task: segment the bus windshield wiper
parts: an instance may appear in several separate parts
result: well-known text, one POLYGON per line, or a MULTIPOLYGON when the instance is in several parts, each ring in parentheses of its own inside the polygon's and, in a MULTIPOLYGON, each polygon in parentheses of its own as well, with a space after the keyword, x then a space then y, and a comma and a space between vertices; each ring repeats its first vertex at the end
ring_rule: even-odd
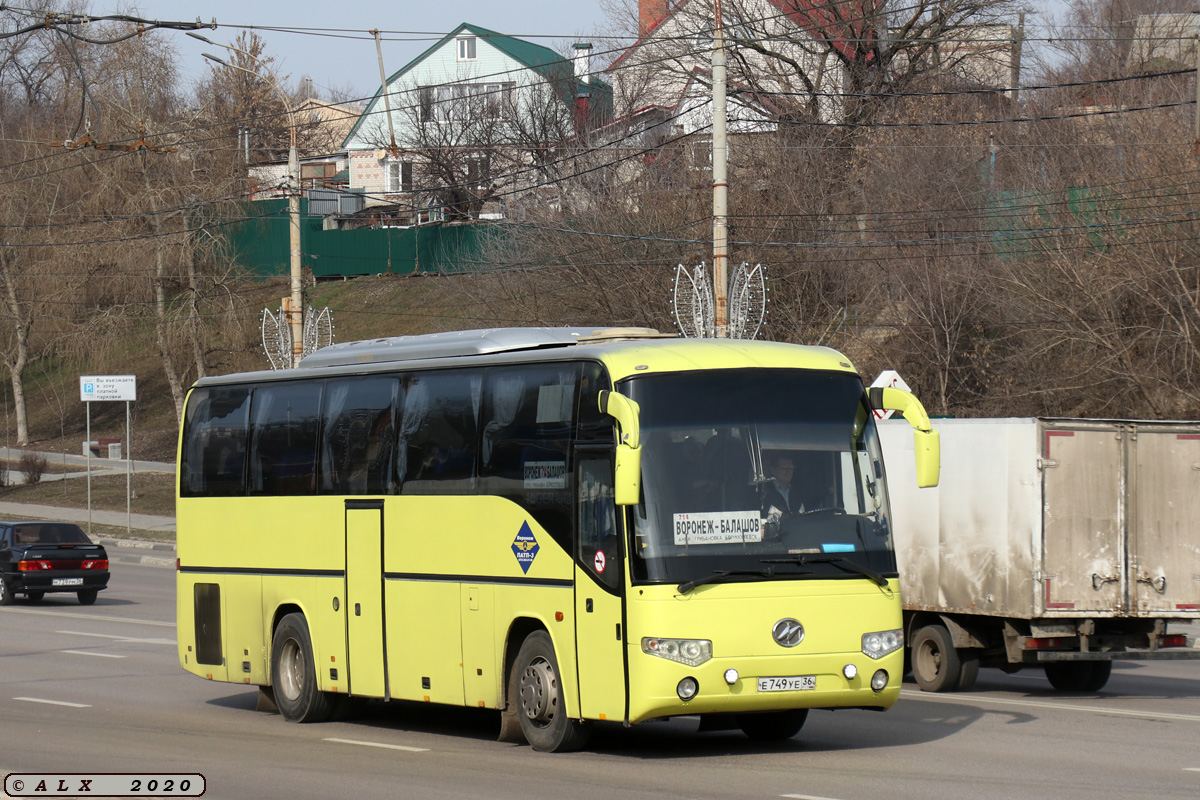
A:
MULTIPOLYGON (((773 567, 767 567, 760 570, 738 570, 716 571, 711 575, 686 581, 679 584, 677 588, 681 594, 685 594, 693 589, 703 585, 718 582, 732 576, 755 576, 770 579, 777 574, 773 567)), ((809 573, 786 572, 788 576, 809 573)), ((789 560, 781 560, 781 563, 795 563, 789 560)))
POLYGON ((764 559, 761 563, 769 564, 780 563, 795 564, 799 566, 822 563, 827 563, 846 571, 855 573, 867 578, 879 586, 883 587, 888 585, 888 580, 879 574, 850 559, 840 556, 807 556, 802 554, 793 558, 781 559, 764 559))

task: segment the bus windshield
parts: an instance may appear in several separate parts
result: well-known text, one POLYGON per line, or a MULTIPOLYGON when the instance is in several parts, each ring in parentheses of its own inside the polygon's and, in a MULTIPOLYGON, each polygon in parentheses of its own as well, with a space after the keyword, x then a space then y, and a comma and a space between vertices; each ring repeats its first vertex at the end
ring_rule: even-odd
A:
POLYGON ((895 577, 897 569, 889 530, 889 515, 878 436, 860 378, 854 374, 770 369, 742 369, 642 376, 629 380, 622 389, 640 405, 642 444, 642 500, 632 511, 631 567, 635 582, 707 582, 799 577, 895 577))

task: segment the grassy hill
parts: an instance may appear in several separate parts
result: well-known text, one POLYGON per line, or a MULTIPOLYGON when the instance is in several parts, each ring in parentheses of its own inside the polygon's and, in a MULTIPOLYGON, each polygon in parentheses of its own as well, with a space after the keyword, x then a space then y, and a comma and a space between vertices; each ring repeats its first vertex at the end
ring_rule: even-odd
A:
MULTIPOLYGON (((175 409, 156 349, 153 325, 148 319, 128 319, 95 335, 111 337, 102 359, 59 356, 38 361, 26 371, 26 392, 31 442, 28 449, 57 453, 80 454, 87 428, 86 405, 79 400, 80 375, 137 375, 139 399, 131 405, 133 459, 174 461, 178 428, 175 409)), ((466 282, 482 280, 471 276, 441 277, 408 277, 382 276, 321 283, 308 289, 313 308, 331 307, 337 341, 422 333, 512 323, 488 318, 463 292, 466 282)), ((209 373, 216 374, 270 368, 260 344, 262 308, 278 309, 279 299, 288 292, 285 280, 248 282, 232 288, 243 304, 239 317, 242 330, 222 332, 221 340, 210 343, 209 373)), ((91 437, 125 438, 125 403, 92 403, 91 437)), ((0 388, 4 433, 0 444, 16 446, 16 431, 11 386, 7 379, 0 388)))

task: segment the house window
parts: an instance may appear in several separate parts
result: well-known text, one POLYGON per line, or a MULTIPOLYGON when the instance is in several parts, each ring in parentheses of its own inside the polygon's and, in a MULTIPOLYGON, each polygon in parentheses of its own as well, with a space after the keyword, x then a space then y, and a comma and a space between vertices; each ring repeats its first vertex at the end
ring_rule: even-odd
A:
POLYGON ((466 121, 476 121, 480 119, 495 120, 503 118, 514 103, 515 82, 498 83, 460 83, 436 86, 424 86, 419 88, 419 118, 422 123, 435 122, 446 122, 458 119, 466 121))
POLYGON ((465 37, 457 39, 457 61, 472 61, 476 59, 476 37, 465 37))
POLYGON ((392 160, 387 163, 387 179, 386 192, 390 193, 409 192, 413 191, 413 161, 398 161, 392 160))

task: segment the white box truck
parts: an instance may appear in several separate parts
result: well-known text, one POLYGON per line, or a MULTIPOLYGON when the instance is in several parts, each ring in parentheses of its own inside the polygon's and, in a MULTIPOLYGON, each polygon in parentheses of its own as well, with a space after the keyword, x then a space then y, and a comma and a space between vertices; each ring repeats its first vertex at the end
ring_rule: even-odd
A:
POLYGON ((1010 671, 1040 666, 1053 686, 1062 691, 1097 691, 1107 683, 1114 660, 1200 658, 1177 624, 1200 620, 1200 423, 1034 418, 933 420, 941 439, 940 485, 919 490, 913 475, 912 434, 906 421, 880 423, 893 520, 891 526, 900 571, 906 641, 914 678, 924 691, 969 689, 982 665, 1010 671))

